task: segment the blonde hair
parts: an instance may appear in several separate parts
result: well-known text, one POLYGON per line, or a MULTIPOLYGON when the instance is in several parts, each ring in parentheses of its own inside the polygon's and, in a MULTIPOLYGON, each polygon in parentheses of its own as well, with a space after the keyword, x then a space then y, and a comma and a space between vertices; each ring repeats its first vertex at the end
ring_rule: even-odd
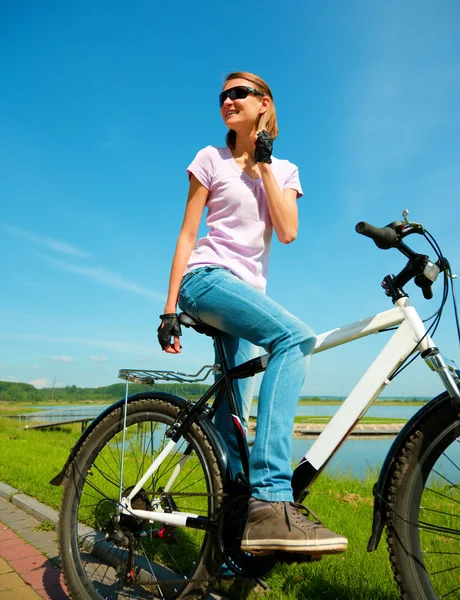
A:
MULTIPOLYGON (((272 93, 270 88, 266 82, 256 75, 248 72, 231 72, 225 79, 224 84, 234 79, 244 79, 253 84, 255 89, 256 89, 271 99, 268 109, 259 117, 259 121, 255 124, 257 129, 266 129, 269 135, 274 139, 278 136, 278 129, 275 106, 272 93)), ((234 149, 236 141, 236 132, 230 128, 226 136, 226 143, 229 148, 234 149)))

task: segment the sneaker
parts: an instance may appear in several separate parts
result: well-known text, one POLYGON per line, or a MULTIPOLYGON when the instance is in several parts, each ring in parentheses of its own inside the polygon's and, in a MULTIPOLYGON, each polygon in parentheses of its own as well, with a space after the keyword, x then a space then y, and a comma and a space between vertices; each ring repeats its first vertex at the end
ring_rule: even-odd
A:
POLYGON ((292 502, 268 502, 250 498, 248 516, 241 544, 241 549, 246 552, 254 554, 264 554, 276 551, 295 552, 316 555, 340 553, 346 550, 348 542, 346 538, 332 532, 323 526, 319 521, 313 522, 299 511, 304 510, 311 514, 307 508, 292 502))

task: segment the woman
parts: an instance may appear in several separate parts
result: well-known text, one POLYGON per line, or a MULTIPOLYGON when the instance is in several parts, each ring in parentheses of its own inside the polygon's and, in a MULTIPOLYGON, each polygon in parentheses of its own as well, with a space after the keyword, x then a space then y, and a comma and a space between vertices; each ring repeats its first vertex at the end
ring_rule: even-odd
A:
MULTIPOLYGON (((274 102, 270 88, 262 79, 246 71, 228 74, 219 98, 221 115, 228 130, 225 148, 209 147, 202 149, 188 168, 190 187, 185 214, 172 265, 168 296, 159 332, 160 343, 167 353, 181 352, 176 306, 177 300, 182 311, 221 330, 230 367, 256 356, 258 347, 264 348, 270 355, 259 393, 257 432, 250 458, 250 483, 253 490, 241 548, 250 553, 283 551, 319 554, 343 552, 348 544, 346 539, 309 520, 293 502, 291 483, 291 459, 292 429, 300 390, 316 339, 312 330, 265 295, 268 261, 273 228, 282 243, 288 244, 296 238, 298 226, 297 200, 302 194, 296 166, 285 160, 276 159, 271 155, 273 142, 278 132, 274 102), (211 231, 195 245, 204 207, 208 207, 207 224, 211 231)), ((216 424, 227 442, 233 472, 240 470, 227 403, 222 402, 216 415, 216 424)), ((246 426, 253 392, 251 378, 237 381, 235 392, 246 426)))

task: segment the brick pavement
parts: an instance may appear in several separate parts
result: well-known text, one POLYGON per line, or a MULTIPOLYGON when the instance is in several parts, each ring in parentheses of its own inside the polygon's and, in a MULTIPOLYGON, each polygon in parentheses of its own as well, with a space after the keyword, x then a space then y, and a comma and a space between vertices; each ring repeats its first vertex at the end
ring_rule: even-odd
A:
MULTIPOLYGON (((70 600, 59 566, 59 559, 56 532, 43 530, 40 523, 49 522, 54 527, 57 523, 59 513, 31 497, 0 481, 0 600, 70 600)), ((212 591, 207 600, 227 600, 221 594, 212 591)), ((261 585, 265 591, 266 587, 262 582, 252 582, 256 585, 261 585)))
POLYGON ((6 500, 0 497, 0 600, 64 600, 69 599, 59 567, 58 550, 55 531, 45 531, 40 528, 40 522, 6 500))

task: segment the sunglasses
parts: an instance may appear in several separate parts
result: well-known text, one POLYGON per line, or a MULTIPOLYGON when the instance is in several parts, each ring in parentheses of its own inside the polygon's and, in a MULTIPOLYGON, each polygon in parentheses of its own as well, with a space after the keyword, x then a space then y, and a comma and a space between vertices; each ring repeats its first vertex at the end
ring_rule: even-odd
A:
POLYGON ((245 99, 249 93, 254 93, 252 94, 262 96, 266 95, 257 90, 250 87, 244 86, 238 86, 227 89, 219 94, 219 107, 222 107, 226 99, 229 98, 233 101, 237 99, 245 99))

